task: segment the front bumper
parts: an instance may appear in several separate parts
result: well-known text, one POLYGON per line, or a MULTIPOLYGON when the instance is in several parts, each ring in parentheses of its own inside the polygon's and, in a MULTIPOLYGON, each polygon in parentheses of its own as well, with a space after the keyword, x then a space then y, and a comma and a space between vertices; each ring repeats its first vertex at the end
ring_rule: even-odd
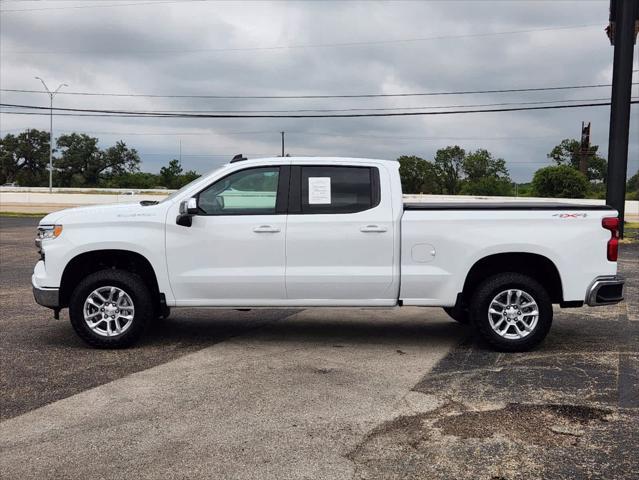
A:
POLYGON ((33 274, 31 278, 32 288, 35 301, 39 304, 46 307, 54 309, 60 309, 60 304, 59 287, 55 287, 50 285, 56 285, 55 280, 50 278, 47 274, 44 261, 40 260, 35 265, 33 274))
POLYGON ((586 299, 586 303, 591 306, 609 305, 618 303, 623 300, 623 287, 625 282, 622 278, 615 276, 607 276, 603 277, 597 277, 590 286, 587 292, 586 299))
POLYGON ((32 286, 34 298, 37 303, 43 306, 50 308, 56 309, 60 307, 59 300, 59 288, 41 288, 33 284, 32 286))

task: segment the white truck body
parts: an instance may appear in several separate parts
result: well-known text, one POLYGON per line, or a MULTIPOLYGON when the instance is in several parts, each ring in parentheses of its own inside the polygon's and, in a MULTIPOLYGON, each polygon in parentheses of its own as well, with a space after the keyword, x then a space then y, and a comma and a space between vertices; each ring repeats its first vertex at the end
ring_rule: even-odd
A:
POLYGON ((62 233, 56 238, 43 238, 40 242, 43 258, 35 267, 32 282, 37 302, 55 309, 68 306, 72 288, 80 279, 69 277, 70 270, 88 272, 88 263, 97 263, 100 252, 129 252, 147 261, 157 284, 153 288, 167 307, 390 307, 401 305, 453 307, 463 301, 463 293, 488 274, 513 269, 533 269, 541 283, 545 274, 558 276, 548 288, 553 302, 567 306, 620 302, 623 282, 617 278, 616 257, 609 261, 607 251, 616 233, 602 227, 602 219, 618 217, 615 209, 597 206, 517 203, 429 204, 403 205, 398 162, 368 159, 280 157, 233 162, 205 175, 159 203, 151 205, 132 204, 75 208, 49 214, 39 222, 42 227, 60 225, 62 233), (276 171, 277 191, 247 191, 243 194, 235 186, 217 194, 220 185, 237 175, 260 173, 267 182, 276 171), (363 171, 370 172, 370 186, 353 182, 353 193, 337 193, 341 172, 353 171, 358 182, 363 171), (614 291, 597 300, 598 285, 614 285, 614 291), (360 202, 363 197, 371 204, 351 209, 349 202, 360 202))

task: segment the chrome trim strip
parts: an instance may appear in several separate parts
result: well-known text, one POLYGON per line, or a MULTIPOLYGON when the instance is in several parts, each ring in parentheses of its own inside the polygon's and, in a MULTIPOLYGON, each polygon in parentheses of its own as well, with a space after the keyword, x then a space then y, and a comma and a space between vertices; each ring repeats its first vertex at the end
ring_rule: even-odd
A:
POLYGON ((50 308, 59 308, 59 289, 55 288, 47 289, 39 288, 34 285, 32 286, 34 298, 37 303, 43 306, 50 308))

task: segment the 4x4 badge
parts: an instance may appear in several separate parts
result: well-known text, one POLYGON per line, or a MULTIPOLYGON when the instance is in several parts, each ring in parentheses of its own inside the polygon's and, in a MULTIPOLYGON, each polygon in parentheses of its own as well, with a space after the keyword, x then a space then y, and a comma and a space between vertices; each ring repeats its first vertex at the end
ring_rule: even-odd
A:
POLYGON ((552 215, 553 217, 566 218, 577 218, 582 217, 580 218, 585 218, 587 217, 587 213, 557 213, 552 215))

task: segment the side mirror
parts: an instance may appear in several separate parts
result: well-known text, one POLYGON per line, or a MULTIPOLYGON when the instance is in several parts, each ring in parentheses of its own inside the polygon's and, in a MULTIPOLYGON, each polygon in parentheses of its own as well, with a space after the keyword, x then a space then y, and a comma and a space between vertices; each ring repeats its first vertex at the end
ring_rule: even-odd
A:
POLYGON ((192 197, 187 200, 180 203, 179 210, 180 215, 193 215, 198 213, 197 197, 192 197))
POLYGON ((193 215, 197 214, 199 212, 198 205, 198 198, 196 197, 192 197, 187 200, 187 202, 186 209, 188 214, 193 215))
POLYGON ((188 227, 192 226, 192 216, 198 213, 197 197, 192 197, 187 200, 180 203, 179 210, 179 214, 176 219, 176 224, 183 226, 188 227))

